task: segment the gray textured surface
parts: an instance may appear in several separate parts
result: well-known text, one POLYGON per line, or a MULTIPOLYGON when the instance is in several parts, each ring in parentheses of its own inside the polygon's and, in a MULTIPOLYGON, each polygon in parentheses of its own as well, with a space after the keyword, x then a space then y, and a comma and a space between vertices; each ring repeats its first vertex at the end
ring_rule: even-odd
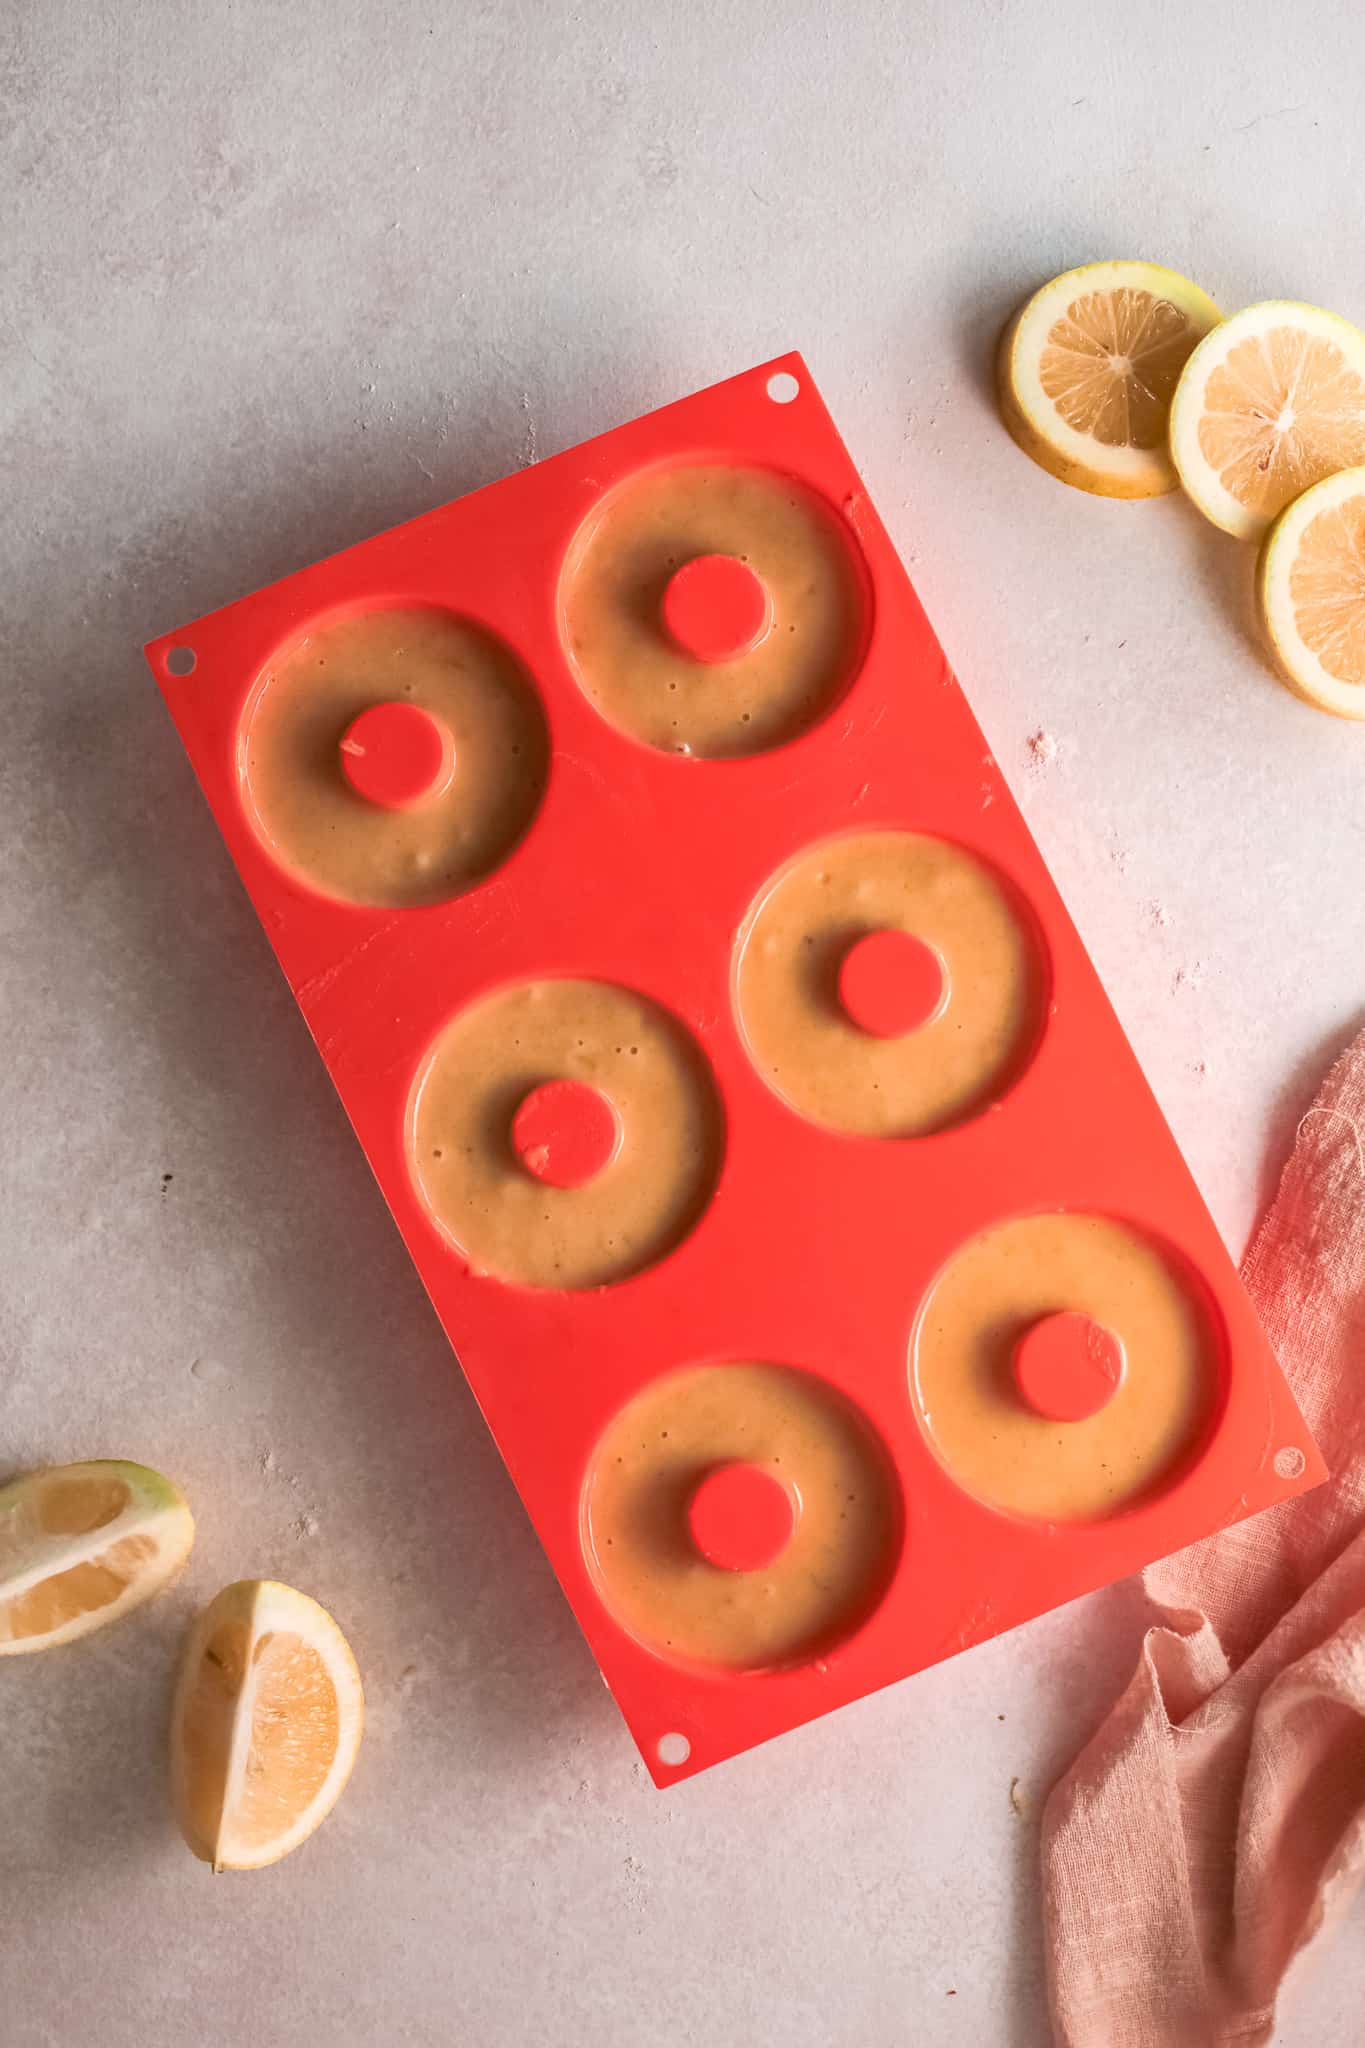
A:
MULTIPOLYGON (((834 2048, 1042 2043, 1032 1857, 1032 1808, 1131 1661, 1134 1607, 1123 1591, 1086 1603, 664 1797, 649 1791, 445 1348, 211 826, 137 650, 147 635, 529 459, 791 345, 804 347, 1036 830, 1230 1242, 1237 1243, 1320 1066, 1359 1013, 1365 735, 1302 710, 1268 680, 1247 647, 1248 557, 1173 502, 1134 508, 1087 501, 1032 470, 994 425, 985 384, 990 340, 1012 300, 1050 271, 1095 255, 1143 252, 1192 272, 1227 305, 1287 292, 1365 316, 1360 13, 1351 5, 933 4, 361 6, 7 0, 0 8, 0 171, 8 260, 0 307, 0 577, 6 618, 0 782, 1 1462, 119 1453, 161 1464, 187 1485, 201 1530, 186 1582, 154 1609, 81 1649, 4 1668, 0 1689, 0 2037, 8 2048, 164 2039, 632 2048, 743 2041, 834 2048), (232 1575, 286 1575, 331 1604, 357 1645, 372 1709, 358 1776, 333 1821, 292 1863, 258 1877, 212 1882, 171 1835, 161 1791, 166 1681, 184 1614, 232 1575), (1026 737, 1041 726, 1061 742, 1051 767, 1031 767, 1026 737)), ((1365 1969, 1358 1913, 1283 2025, 1285 2044, 1357 2042, 1365 1969)))

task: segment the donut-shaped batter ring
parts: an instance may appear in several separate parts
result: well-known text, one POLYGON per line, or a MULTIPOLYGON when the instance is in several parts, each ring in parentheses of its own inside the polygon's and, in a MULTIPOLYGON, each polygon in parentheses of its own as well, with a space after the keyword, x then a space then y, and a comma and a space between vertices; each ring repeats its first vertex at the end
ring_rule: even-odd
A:
POLYGON ((579 979, 539 979, 503 988, 475 1002, 447 1025, 425 1056, 411 1091, 407 1122, 409 1170, 433 1222, 473 1268, 506 1280, 541 1288, 584 1289, 616 1282, 662 1258, 692 1228, 709 1198, 721 1158, 722 1112, 708 1066, 683 1027, 652 1001, 614 985, 579 979), (614 1112, 620 1139, 606 1164, 580 1185, 557 1186, 538 1176, 514 1142, 517 1112, 534 1092, 563 1079, 598 1090, 614 1112))
POLYGON ((938 837, 883 830, 835 838, 802 852, 765 886, 742 929, 736 953, 734 999, 743 1036, 757 1070, 779 1096, 807 1120, 839 1132, 883 1138, 922 1135, 963 1120, 1002 1093, 1027 1058, 1040 1026, 1043 977, 1038 944, 998 880, 970 854, 938 837), (937 955, 943 983, 939 1000, 926 1019, 901 1035, 884 1036, 856 1022, 840 993, 840 971, 853 948, 880 931, 907 934, 937 955))
POLYGON ((614 727, 656 749, 710 759, 758 754, 795 737, 816 722, 841 694, 861 658, 869 612, 863 573, 848 538, 831 512, 802 485, 771 472, 714 463, 650 470, 620 486, 590 515, 569 551, 561 586, 561 629, 571 665, 587 697, 614 727), (731 659, 697 659, 681 647, 666 626, 668 586, 689 563, 719 555, 746 565, 767 593, 767 625, 755 642, 731 659))
POLYGON ((584 1544, 601 1597, 619 1623, 660 1655, 679 1662, 758 1671, 803 1661, 850 1633, 870 1613, 887 1585, 898 1555, 901 1532, 900 1497, 888 1458, 866 1422, 839 1393, 808 1372, 769 1364, 740 1363, 681 1368, 649 1384, 607 1425, 591 1460, 583 1501, 584 1544), (792 1536, 772 1561, 752 1570, 722 1570, 701 1554, 689 1525, 688 1506, 707 1474, 735 1462, 756 1465, 787 1487, 795 1507, 792 1536))
POLYGON ((1219 1355, 1209 1316, 1192 1285, 1153 1243, 1125 1226, 1096 1215, 1053 1212, 1003 1221, 962 1247, 934 1282, 918 1316, 911 1352, 912 1392, 924 1429, 939 1459, 960 1486, 992 1507, 1022 1517, 1054 1522, 1100 1520, 1158 1488, 1198 1446, 1211 1425, 1221 1390, 1219 1355), (1016 1347, 1029 1331, 1060 1311, 1084 1315, 1118 1340, 1123 1363, 1117 1387, 1097 1412, 1077 1421, 1055 1421, 1029 1407, 1015 1378, 1016 1347))
POLYGON ((531 822, 545 787, 549 753, 547 729, 534 688, 514 655, 484 630, 439 609, 389 608, 347 616, 308 630, 273 656, 252 693, 238 733, 238 775, 248 815, 271 853, 285 867, 328 896, 358 904, 404 907, 445 901, 467 890, 503 862, 531 822), (430 798, 398 809, 366 800, 344 771, 343 743, 364 714, 393 703, 427 713, 453 752, 453 765, 430 798))

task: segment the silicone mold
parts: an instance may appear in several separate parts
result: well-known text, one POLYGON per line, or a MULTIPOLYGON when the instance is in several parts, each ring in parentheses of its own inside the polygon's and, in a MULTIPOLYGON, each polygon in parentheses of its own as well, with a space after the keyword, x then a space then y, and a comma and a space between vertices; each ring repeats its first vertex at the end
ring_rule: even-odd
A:
MULTIPOLYGON (((666 1785, 985 1639, 1320 1481, 1325 1473, 1230 1262, 1053 885, 801 357, 789 354, 371 539, 149 643, 146 654, 226 842, 414 1260, 584 1632, 656 1783, 666 1785), (1125 1233, 1180 1281, 1211 1375, 1196 1427, 1153 1484, 1073 1520, 998 1503, 955 1467, 958 1421, 926 1412, 936 1304, 958 1299, 961 1262, 1002 1227, 1063 1215, 1125 1233), (491 1001, 569 1003, 567 985, 601 984, 686 1059, 710 1153, 693 1190, 611 1284, 510 1276, 470 1249, 439 1205, 440 1144, 427 1145, 421 1096, 446 1034, 491 1001), (769 1401, 797 1383, 875 1478, 885 1553, 851 1581, 847 1614, 767 1659, 673 1653, 664 1630, 634 1625, 597 1552, 598 1457, 649 1390, 730 1363, 769 1401), (770 1074, 744 1016, 743 949, 792 866, 853 833, 912 848, 988 902, 1028 1017, 985 1090, 887 1128, 815 1107, 770 1074), (388 612, 407 612, 454 648, 449 717, 415 715, 390 677, 336 702, 335 800, 373 832, 386 878, 357 891, 330 849, 333 813, 299 823, 252 756, 272 679, 315 651, 325 678, 329 631, 388 612), (618 508, 705 481, 708 468, 737 482, 715 545, 659 567, 660 603, 629 622, 629 636, 686 704, 642 733, 595 672, 578 617, 584 575, 611 591, 618 508), (750 487, 836 539, 831 601, 847 613, 841 650, 814 648, 769 720, 743 696, 744 664, 770 662, 785 613, 781 578, 741 546, 750 487), (524 745, 538 757, 515 819, 469 851, 435 829, 466 765, 524 745), (487 663, 507 706, 466 746, 459 736, 461 662, 487 663)), ((515 1065, 494 1116, 516 1199, 565 1200, 632 1157, 640 1120, 624 1041, 619 1084, 515 1065)), ((694 1474, 673 1446, 668 1509, 694 1542, 696 1573, 750 1588, 800 1536, 801 1484, 747 1463, 743 1413, 694 1474)), ((889 939, 874 919, 796 966, 866 1034, 869 1090, 887 1044, 940 1029, 954 978, 975 972, 929 931, 889 939)), ((1075 1466, 1131 1363, 1086 1300, 1056 1299, 1030 1328, 998 1338, 1015 1396, 1075 1466)), ((714 1582, 683 1573, 681 1599, 714 1582)))

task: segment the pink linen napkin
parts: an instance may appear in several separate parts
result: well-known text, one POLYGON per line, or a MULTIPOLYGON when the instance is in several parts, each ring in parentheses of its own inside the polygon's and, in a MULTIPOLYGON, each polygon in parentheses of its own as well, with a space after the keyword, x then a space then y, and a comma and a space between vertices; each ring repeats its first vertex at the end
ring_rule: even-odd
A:
POLYGON ((1333 1478, 1324 1486, 1199 1543, 1147 1571, 1144 1584, 1162 1622, 1148 1631, 1132 1681, 1100 1730, 1050 1796, 1041 1827, 1044 1916, 1051 2011, 1059 2048, 1245 2048, 1269 2040, 1280 1984, 1350 1900, 1365 1870, 1365 1033, 1337 1062, 1303 1121, 1279 1190, 1245 1260, 1243 1276, 1333 1478))

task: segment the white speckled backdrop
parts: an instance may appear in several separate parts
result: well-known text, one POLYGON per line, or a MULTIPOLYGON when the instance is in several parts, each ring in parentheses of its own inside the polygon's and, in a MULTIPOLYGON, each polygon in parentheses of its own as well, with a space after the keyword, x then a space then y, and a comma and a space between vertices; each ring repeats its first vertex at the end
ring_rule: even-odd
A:
MULTIPOLYGON (((1096 255, 1143 253, 1193 273, 1226 305, 1288 293, 1365 317, 1363 19, 1355 2, 1083 0, 786 0, 532 0, 496 5, 246 0, 2 0, 0 578, 5 623, 0 765, 0 1465, 119 1453, 161 1464, 186 1484, 200 1522, 189 1575, 169 1598, 89 1645, 0 1669, 0 2036, 5 2048, 180 2041, 639 2048, 746 2042, 806 2048, 1043 2048, 1034 1869, 1037 1802, 1129 1668, 1139 1611, 1131 1588, 1091 1600, 664 1796, 650 1791, 464 1389, 212 826, 137 649, 145 636, 520 464, 794 344, 805 350, 1034 826, 1230 1243, 1238 1247, 1317 1074, 1365 1009, 1365 738, 1281 693, 1250 648, 1249 557, 1173 500, 1135 507, 1084 499, 1030 467, 992 418, 987 361, 1003 314, 1045 274, 1096 255), (190 1606, 242 1573, 286 1575, 333 1607, 359 1651, 372 1712, 354 1785, 316 1841, 278 1871, 215 1882, 177 1843, 162 1792, 167 1675, 190 1606)), ((1360 1913, 1283 2022, 1289 2048, 1354 2048, 1365 1992, 1360 1913)))

